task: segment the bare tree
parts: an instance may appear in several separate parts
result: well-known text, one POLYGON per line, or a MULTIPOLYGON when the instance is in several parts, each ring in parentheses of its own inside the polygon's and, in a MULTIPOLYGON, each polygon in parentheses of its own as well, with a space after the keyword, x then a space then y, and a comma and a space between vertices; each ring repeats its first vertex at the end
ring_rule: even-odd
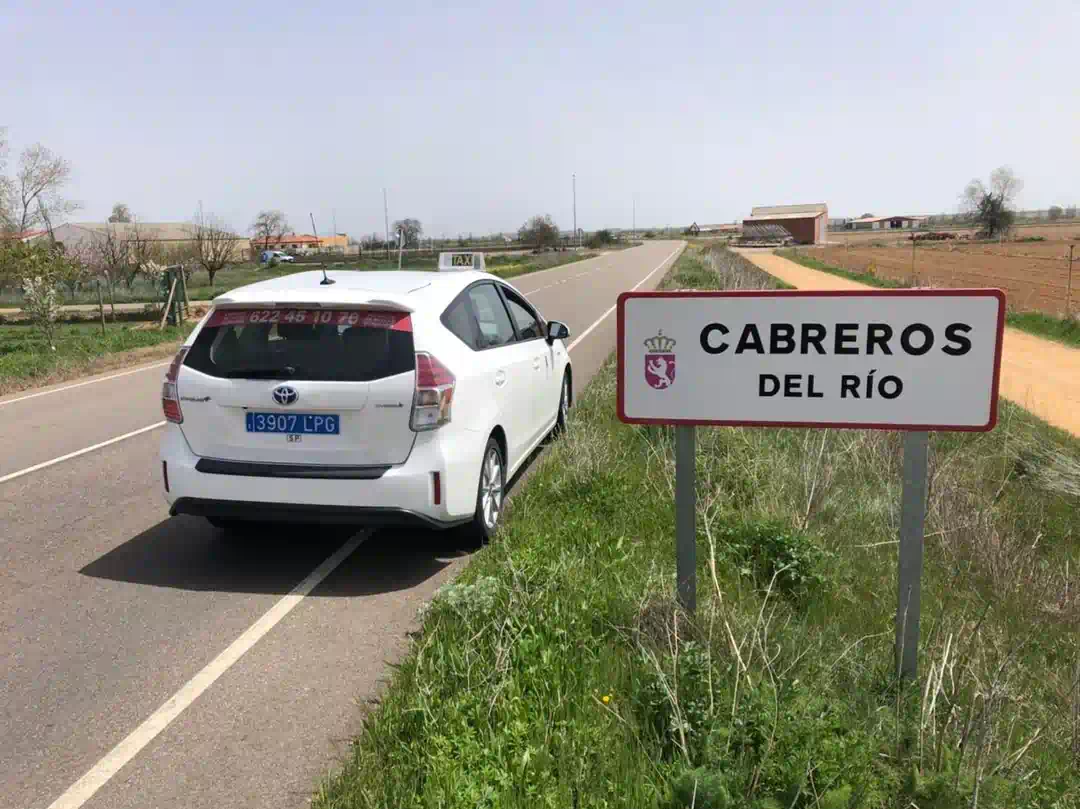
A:
POLYGON ((150 281, 157 280, 154 271, 156 267, 164 262, 164 251, 161 242, 153 237, 152 232, 136 220, 130 224, 128 237, 129 263, 125 271, 125 278, 126 284, 130 290, 136 277, 140 274, 145 274, 150 281))
POLYGON ((208 274, 211 287, 214 286, 216 273, 238 260, 239 250, 238 237, 212 215, 204 215, 200 212, 195 221, 192 231, 195 259, 208 274))
POLYGON ((8 148, 7 141, 7 129, 0 126, 0 232, 15 230, 12 214, 8 207, 12 198, 12 189, 11 182, 6 173, 6 168, 8 148))
POLYGON ((112 317, 115 322, 115 286, 118 279, 122 278, 131 264, 130 247, 127 239, 119 234, 115 227, 108 227, 101 231, 95 231, 92 237, 87 243, 87 259, 95 275, 105 280, 109 291, 112 317))
POLYGON ((3 205, 14 231, 21 232, 45 225, 51 220, 56 221, 78 209, 78 204, 65 198, 62 193, 71 176, 71 166, 66 160, 40 144, 35 144, 22 152, 14 179, 6 183, 7 202, 3 205))
POLYGON ((263 241, 264 249, 268 249, 271 240, 280 240, 289 229, 289 225, 285 214, 279 210, 263 210, 257 216, 250 228, 257 241, 263 241))
POLYGON ((118 202, 113 206, 111 215, 107 218, 109 223, 131 223, 133 219, 131 211, 127 204, 118 202))
POLYGON ((1002 166, 991 173, 989 188, 980 179, 974 179, 968 183, 961 197, 962 210, 971 217, 989 239, 997 235, 1007 233, 1015 219, 1013 204, 1017 195, 1023 187, 1023 183, 1010 168, 1002 166))

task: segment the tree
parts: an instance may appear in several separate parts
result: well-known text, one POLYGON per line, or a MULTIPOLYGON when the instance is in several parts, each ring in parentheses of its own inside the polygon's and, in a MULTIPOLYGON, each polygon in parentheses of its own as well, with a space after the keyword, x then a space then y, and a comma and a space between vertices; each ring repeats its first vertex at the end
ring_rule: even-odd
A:
POLYGON ((159 268, 165 258, 165 251, 161 242, 153 238, 153 234, 139 224, 137 220, 130 225, 128 239, 129 263, 125 271, 126 284, 130 290, 136 277, 142 273, 152 284, 159 280, 160 272, 159 268))
POLYGON ((549 214, 532 216, 518 231, 519 241, 539 247, 556 246, 559 241, 559 229, 549 214))
POLYGON ((196 218, 192 229, 194 258, 208 274, 211 287, 214 286, 216 273, 238 260, 238 247, 236 235, 211 215, 204 215, 200 212, 196 218))
POLYGON ((112 208, 112 212, 107 221, 110 223, 132 223, 132 214, 129 207, 124 203, 117 202, 112 208))
POLYGON ((79 277, 81 269, 54 244, 25 244, 18 241, 15 245, 5 248, 5 263, 14 264, 8 269, 19 276, 24 298, 22 309, 42 332, 51 349, 55 350, 55 326, 60 311, 59 288, 64 283, 79 277))
POLYGON ((1061 219, 1064 212, 1061 206, 1053 205, 1048 210, 1048 219, 1051 221, 1055 221, 1061 219))
POLYGON ((992 171, 988 188, 980 179, 974 179, 967 184, 962 196, 962 208, 980 228, 980 233, 988 238, 1007 233, 1015 219, 1015 212, 1012 207, 1016 197, 1024 185, 1009 167, 1002 167, 992 171))
POLYGON ((268 249, 271 240, 280 240, 290 228, 285 214, 279 210, 263 210, 257 216, 250 229, 255 236, 257 241, 263 241, 264 249, 268 249))
POLYGON ((71 166, 66 160, 40 144, 35 144, 22 152, 14 179, 4 181, 5 200, 0 206, 8 226, 18 233, 41 227, 50 227, 50 223, 60 219, 78 209, 78 204, 65 198, 62 193, 71 176, 71 166))
POLYGON ((422 224, 419 220, 411 218, 404 219, 395 221, 393 227, 395 233, 400 232, 404 234, 404 246, 408 247, 418 241, 423 232, 422 224))
POLYGON ((131 263, 129 242, 117 232, 115 227, 107 227, 104 231, 96 232, 89 243, 88 258, 92 272, 97 276, 105 279, 109 292, 112 318, 115 322, 115 285, 118 279, 123 277, 131 263))

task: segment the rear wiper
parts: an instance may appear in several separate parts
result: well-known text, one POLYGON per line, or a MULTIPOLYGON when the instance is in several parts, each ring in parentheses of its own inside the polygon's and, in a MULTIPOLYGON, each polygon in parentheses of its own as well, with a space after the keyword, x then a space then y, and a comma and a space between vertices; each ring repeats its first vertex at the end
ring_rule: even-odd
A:
POLYGON ((262 379, 289 378, 295 375, 297 369, 293 366, 284 366, 276 368, 257 367, 247 368, 232 369, 225 374, 226 378, 243 378, 262 379))

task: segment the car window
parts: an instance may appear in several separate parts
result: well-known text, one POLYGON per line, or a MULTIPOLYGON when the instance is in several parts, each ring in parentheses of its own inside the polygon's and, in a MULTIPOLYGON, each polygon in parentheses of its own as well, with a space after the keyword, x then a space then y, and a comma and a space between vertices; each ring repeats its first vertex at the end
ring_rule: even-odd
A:
POLYGON ((480 331, 479 348, 486 348, 502 346, 515 341, 515 333, 507 311, 494 285, 486 283, 472 287, 469 291, 469 295, 480 331))
POLYGON ((470 309, 468 299, 464 295, 455 301, 442 315, 441 320, 445 326, 468 346, 474 350, 479 348, 477 335, 479 331, 475 317, 470 309))
POLYGON ((502 289, 519 335, 519 339, 524 341, 543 337, 543 327, 539 317, 533 309, 513 291, 503 287, 502 289))
POLYGON ((220 378, 316 380, 320 381, 369 382, 412 371, 416 366, 411 326, 407 329, 394 325, 400 315, 392 313, 322 310, 318 311, 280 310, 225 312, 219 310, 212 315, 199 333, 185 359, 185 365, 203 373, 220 378))

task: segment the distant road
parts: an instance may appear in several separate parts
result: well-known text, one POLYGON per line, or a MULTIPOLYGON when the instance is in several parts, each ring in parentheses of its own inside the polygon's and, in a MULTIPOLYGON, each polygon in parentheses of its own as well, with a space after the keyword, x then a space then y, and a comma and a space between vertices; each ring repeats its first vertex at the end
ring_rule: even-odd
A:
MULTIPOLYGON (((418 608, 465 563, 471 549, 442 534, 413 530, 362 535, 293 526, 249 546, 227 544, 204 520, 187 517, 169 519, 161 491, 158 447, 162 363, 0 399, 0 522, 0 763, 0 807, 76 809, 306 807, 317 779, 340 758, 360 727, 361 711, 391 673, 386 665, 406 651, 418 608), (89 448, 75 457, 33 469, 89 448)), ((661 241, 511 280, 547 315, 568 323, 576 387, 585 386, 615 346, 615 300, 622 290, 656 288, 683 244, 661 241)))

